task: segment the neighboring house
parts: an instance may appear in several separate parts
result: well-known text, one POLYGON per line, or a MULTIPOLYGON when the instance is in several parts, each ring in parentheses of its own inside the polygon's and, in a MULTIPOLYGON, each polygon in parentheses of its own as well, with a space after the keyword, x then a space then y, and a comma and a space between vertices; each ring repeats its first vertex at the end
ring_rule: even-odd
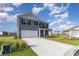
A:
POLYGON ((0 34, 0 36, 4 36, 8 35, 8 32, 4 31, 1 31, 0 34))
POLYGON ((49 29, 49 33, 48 33, 50 37, 52 34, 52 29, 49 29))
POLYGON ((15 36, 16 34, 17 33, 13 32, 1 31, 0 34, 0 36, 15 36))
POLYGON ((45 37, 49 35, 50 34, 48 34, 50 30, 49 29, 48 25, 50 25, 48 23, 39 19, 38 17, 31 13, 26 13, 28 14, 21 14, 17 16, 18 20, 17 18, 17 30, 18 28, 17 34, 18 38, 24 38, 25 36, 25 38, 38 37, 45 37))
POLYGON ((63 34, 64 35, 71 36, 69 37, 79 38, 79 25, 76 26, 64 31, 63 34))
POLYGON ((61 31, 53 31, 53 34, 61 34, 61 31))
POLYGON ((0 32, 0 36, 4 35, 3 34, 3 32, 0 32))
POLYGON ((16 36, 16 32, 8 32, 8 35, 11 36, 16 36))

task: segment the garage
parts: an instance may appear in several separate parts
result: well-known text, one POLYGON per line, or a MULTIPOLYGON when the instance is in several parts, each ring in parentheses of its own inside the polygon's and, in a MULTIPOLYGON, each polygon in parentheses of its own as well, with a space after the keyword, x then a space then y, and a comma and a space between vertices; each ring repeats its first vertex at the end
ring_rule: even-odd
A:
POLYGON ((21 38, 29 38, 34 37, 38 37, 38 31, 34 30, 21 30, 21 38))

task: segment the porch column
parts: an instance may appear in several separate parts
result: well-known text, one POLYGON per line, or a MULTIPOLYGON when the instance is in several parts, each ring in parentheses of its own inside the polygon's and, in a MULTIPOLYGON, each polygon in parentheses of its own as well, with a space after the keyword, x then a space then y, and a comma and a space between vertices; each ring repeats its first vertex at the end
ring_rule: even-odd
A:
POLYGON ((40 28, 38 31, 39 34, 38 35, 40 39, 40 28))
POLYGON ((45 38, 45 28, 44 30, 44 34, 43 32, 45 38))

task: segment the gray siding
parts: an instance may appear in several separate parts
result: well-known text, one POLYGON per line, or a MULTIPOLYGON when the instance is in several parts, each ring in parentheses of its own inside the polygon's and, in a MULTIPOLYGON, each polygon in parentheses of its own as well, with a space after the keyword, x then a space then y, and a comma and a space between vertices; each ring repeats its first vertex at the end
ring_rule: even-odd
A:
MULTIPOLYGON (((28 30, 38 30, 38 26, 37 25, 33 25, 33 23, 31 23, 31 25, 26 24, 22 24, 22 22, 20 18, 19 20, 19 25, 20 29, 21 29, 25 30, 23 29, 28 30)), ((27 23, 27 19, 29 18, 24 19, 26 20, 27 23)))
MULTIPOLYGON (((28 15, 24 15, 24 16, 23 15, 17 16, 17 27, 18 29, 17 29, 17 35, 18 37, 21 38, 21 30, 38 30, 39 28, 41 28, 40 26, 40 23, 45 24, 46 25, 47 24, 48 25, 48 23, 45 22, 39 21, 39 18, 36 17, 32 15, 29 15, 29 16, 28 15), (27 19, 31 20, 31 21, 37 21, 38 22, 38 25, 34 25, 34 23, 33 22, 30 25, 27 24, 27 19), (26 20, 26 24, 22 24, 22 19, 26 20), (25 16, 27 16, 25 17, 25 16), (23 18, 21 19, 21 18, 23 18)), ((48 26, 47 26, 47 28, 44 28, 44 29, 48 29, 48 26)), ((42 28, 43 28, 43 27, 42 28)))

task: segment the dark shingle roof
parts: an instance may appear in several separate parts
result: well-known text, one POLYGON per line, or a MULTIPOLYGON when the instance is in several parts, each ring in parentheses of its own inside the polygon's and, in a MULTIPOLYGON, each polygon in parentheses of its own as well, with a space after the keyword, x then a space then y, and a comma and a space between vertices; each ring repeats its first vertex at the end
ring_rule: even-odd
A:
POLYGON ((42 22, 47 23, 47 22, 39 19, 39 17, 38 17, 32 13, 23 13, 25 14, 21 14, 16 17, 27 18, 28 18, 32 20, 42 22))

